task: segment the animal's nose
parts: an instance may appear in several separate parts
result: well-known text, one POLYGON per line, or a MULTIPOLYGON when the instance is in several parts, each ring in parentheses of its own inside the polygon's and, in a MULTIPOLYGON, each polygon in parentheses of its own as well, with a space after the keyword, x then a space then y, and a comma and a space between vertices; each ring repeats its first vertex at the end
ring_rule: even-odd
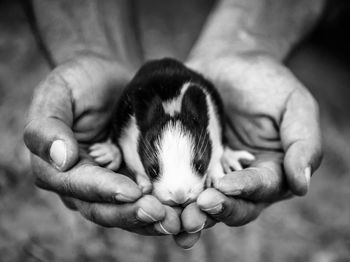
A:
POLYGON ((171 200, 180 205, 186 203, 186 201, 188 201, 190 197, 189 194, 187 194, 185 190, 177 189, 179 190, 170 191, 171 200))

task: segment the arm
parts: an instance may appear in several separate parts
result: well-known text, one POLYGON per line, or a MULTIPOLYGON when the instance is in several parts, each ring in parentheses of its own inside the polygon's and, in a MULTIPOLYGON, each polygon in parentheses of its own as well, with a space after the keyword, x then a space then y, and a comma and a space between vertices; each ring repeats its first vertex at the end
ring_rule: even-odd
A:
MULTIPOLYGON (((243 85, 242 89, 246 89, 242 96, 257 96, 256 88, 251 85, 260 85, 262 81, 253 83, 254 79, 265 80, 269 83, 265 85, 260 97, 255 97, 257 103, 265 95, 269 94, 277 99, 274 89, 282 90, 278 85, 290 86, 284 92, 287 97, 294 89, 302 90, 305 96, 310 96, 299 81, 281 63, 299 40, 313 27, 323 10, 324 0, 273 1, 243 0, 221 0, 209 18, 197 43, 191 52, 188 61, 188 65, 202 72, 215 83, 221 92, 229 92, 238 87, 237 82, 243 85), (231 86, 230 90, 222 88, 228 86, 228 81, 231 86), (230 70, 230 77, 226 72, 230 70), (247 89, 250 85, 251 92, 247 89)), ((298 129, 306 122, 307 126, 311 126, 310 131, 314 129, 311 125, 318 121, 318 113, 314 106, 308 104, 315 104, 312 97, 306 99, 305 103, 299 101, 296 105, 285 99, 287 109, 291 107, 301 106, 307 112, 313 112, 305 118, 305 113, 292 110, 286 110, 285 115, 295 115, 291 120, 276 112, 273 116, 280 128, 283 147, 285 151, 296 142, 305 139, 309 143, 308 134, 293 135, 285 128, 290 122, 295 120, 295 124, 290 126, 290 130, 300 133, 298 129), (281 122, 279 116, 286 121, 281 122), (300 124, 299 128, 294 126, 300 124), (295 119, 298 115, 299 119, 295 119)), ((306 193, 309 180, 292 166, 296 164, 298 169, 304 170, 307 166, 300 168, 293 158, 286 154, 285 165, 288 181, 293 192, 299 195, 306 193)), ((313 172, 318 166, 318 154, 314 155, 315 151, 319 151, 320 146, 318 141, 310 141, 312 152, 304 162, 310 162, 313 172)), ((264 108, 254 105, 251 114, 263 113, 271 116, 271 109, 264 108)), ((314 132, 317 137, 319 132, 314 132)))
POLYGON ((322 154, 318 107, 317 103, 308 91, 282 63, 292 49, 314 26, 321 13, 324 1, 320 0, 301 0, 297 1, 279 0, 264 1, 258 0, 221 0, 209 17, 203 31, 189 56, 188 65, 212 80, 221 94, 225 105, 227 120, 225 134, 229 145, 236 149, 243 149, 253 152, 257 157, 255 162, 249 168, 227 174, 218 184, 217 189, 211 188, 206 190, 198 197, 197 206, 183 210, 182 219, 186 232, 193 232, 194 228, 209 227, 219 221, 231 226, 238 226, 251 222, 270 204, 282 200, 291 195, 303 195, 307 193, 311 174, 319 167, 322 154))
POLYGON ((268 1, 254 0, 220 0, 212 12, 202 32, 189 57, 189 61, 201 60, 204 56, 208 61, 219 56, 248 52, 266 53, 278 61, 282 61, 296 44, 312 29, 321 15, 324 6, 325 0, 299 0, 295 1, 281 0, 268 1))
POLYGON ((32 166, 37 185, 42 188, 58 193, 67 206, 80 212, 82 216, 100 225, 111 227, 119 227, 137 233, 148 235, 159 235, 179 232, 179 219, 175 211, 163 205, 153 196, 144 196, 133 180, 125 176, 97 166, 89 157, 85 149, 91 144, 106 139, 111 114, 115 103, 118 99, 121 91, 127 83, 141 60, 139 44, 132 23, 130 1, 119 1, 34 1, 33 10, 37 24, 38 36, 55 69, 39 84, 35 91, 24 133, 24 141, 31 152, 32 166), (112 22, 116 21, 114 28, 112 22))
POLYGON ((129 67, 136 69, 140 64, 142 60, 141 47, 138 40, 135 23, 135 19, 132 6, 128 0, 109 1, 99 1, 95 0, 89 1, 71 1, 67 0, 55 1, 47 1, 33 0, 33 10, 36 28, 50 57, 56 65, 83 54, 89 53, 93 53, 113 59, 129 67))

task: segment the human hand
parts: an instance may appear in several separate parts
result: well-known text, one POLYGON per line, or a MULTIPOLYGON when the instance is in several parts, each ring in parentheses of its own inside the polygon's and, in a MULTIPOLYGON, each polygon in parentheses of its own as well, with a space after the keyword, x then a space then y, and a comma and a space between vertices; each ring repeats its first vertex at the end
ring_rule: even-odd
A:
POLYGON ((86 218, 100 225, 111 227, 119 227, 134 232, 147 235, 159 235, 169 233, 176 234, 179 230, 180 224, 178 216, 172 208, 162 205, 154 196, 143 196, 136 183, 126 176, 95 165, 86 152, 88 146, 106 138, 112 109, 126 83, 131 79, 132 72, 117 62, 108 60, 96 55, 85 55, 69 61, 53 70, 45 80, 41 82, 35 92, 24 134, 25 143, 32 153, 32 165, 37 185, 42 188, 58 193, 67 206, 78 211, 86 218))
POLYGON ((227 117, 226 137, 230 146, 235 149, 243 149, 252 152, 256 155, 256 160, 249 168, 227 174, 219 183, 217 187, 208 189, 201 193, 196 203, 184 210, 181 217, 185 231, 192 232, 205 227, 210 227, 219 221, 231 226, 239 226, 248 223, 256 218, 264 208, 270 204, 292 195, 302 195, 306 194, 309 186, 311 174, 318 168, 321 160, 321 139, 317 104, 311 95, 286 67, 269 57, 253 55, 227 57, 203 64, 190 63, 189 65, 211 79, 218 89, 224 101, 227 117))

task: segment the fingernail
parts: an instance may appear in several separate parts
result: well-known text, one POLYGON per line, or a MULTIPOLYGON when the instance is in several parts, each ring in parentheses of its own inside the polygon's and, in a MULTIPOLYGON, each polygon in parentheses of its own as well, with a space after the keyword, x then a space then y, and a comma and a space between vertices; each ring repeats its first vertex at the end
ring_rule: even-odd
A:
POLYGON ((135 200, 135 199, 124 195, 119 193, 118 192, 115 196, 115 198, 117 201, 124 202, 134 202, 135 200))
POLYGON ((165 228, 162 224, 163 223, 159 222, 154 225, 154 226, 157 231, 163 234, 165 234, 170 235, 171 233, 167 230, 165 228))
POLYGON ((242 190, 240 189, 232 189, 234 190, 230 190, 222 191, 226 194, 232 196, 238 196, 242 194, 242 190))
POLYGON ((201 209, 204 211, 208 213, 213 215, 217 214, 221 212, 223 208, 223 206, 221 203, 213 207, 205 209, 201 209))
POLYGON ((311 168, 310 166, 306 168, 305 167, 304 174, 306 181, 308 189, 310 185, 311 173, 311 168))
POLYGON ((232 196, 236 196, 241 195, 241 194, 243 190, 244 186, 239 184, 231 184, 223 183, 223 181, 219 181, 217 187, 218 189, 224 193, 232 196))
POLYGON ((64 166, 67 160, 67 149, 65 143, 61 140, 55 140, 52 144, 50 148, 50 152, 49 152, 51 160, 53 164, 57 169, 61 170, 64 166))
POLYGON ((203 229, 205 226, 205 221, 201 226, 196 229, 195 229, 192 231, 188 231, 188 233, 193 234, 198 232, 202 230, 203 230, 203 229))
POLYGON ((142 221, 145 222, 149 222, 149 223, 158 221, 149 214, 141 208, 139 208, 137 212, 137 218, 142 221))

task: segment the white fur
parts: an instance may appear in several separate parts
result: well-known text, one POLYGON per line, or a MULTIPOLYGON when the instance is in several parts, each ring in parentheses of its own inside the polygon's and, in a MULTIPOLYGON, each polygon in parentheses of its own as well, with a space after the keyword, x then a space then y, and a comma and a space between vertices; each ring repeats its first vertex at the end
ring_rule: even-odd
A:
POLYGON ((209 135, 212 142, 212 154, 210 162, 208 168, 208 175, 210 176, 214 175, 215 176, 223 176, 224 174, 222 167, 220 163, 220 160, 224 151, 222 143, 222 128, 220 122, 218 113, 215 105, 208 93, 204 90, 203 90, 206 95, 206 100, 207 102, 209 119, 208 128, 209 135))
MULTIPOLYGON (((153 183, 153 194, 157 196, 161 201, 166 202, 173 201, 179 203, 194 200, 203 189, 206 174, 202 179, 193 168, 191 162, 193 158, 194 150, 194 142, 192 137, 184 130, 179 122, 174 125, 169 123, 162 131, 161 137, 158 143, 157 151, 160 167, 159 179, 153 183)), ((212 142, 212 155, 208 169, 208 175, 211 176, 224 174, 220 161, 223 151, 223 147, 221 143, 221 128, 216 109, 212 100, 208 93, 202 89, 205 94, 208 107, 209 122, 208 127, 209 136, 212 142)), ((119 139, 119 144, 123 152, 124 161, 129 168, 137 174, 146 174, 137 149, 139 136, 140 132, 137 126, 135 117, 132 116, 119 139)), ((163 102, 163 107, 166 113, 172 116, 181 110, 182 99, 184 94, 192 83, 188 82, 183 85, 179 96, 169 101, 163 102)))
POLYGON ((167 202, 167 201, 171 200, 177 203, 183 203, 189 200, 194 200, 203 188, 203 178, 198 176, 192 166, 192 162, 194 151, 194 143, 193 139, 183 128, 180 122, 176 122, 175 124, 169 123, 162 132, 158 145, 157 152, 160 165, 160 179, 154 183, 154 194, 163 201, 167 202))
POLYGON ((140 132, 138 127, 136 123, 136 120, 134 116, 132 116, 123 131, 118 141, 123 153, 124 160, 129 169, 137 174, 146 174, 138 152, 138 140, 140 132))
MULTIPOLYGON (((225 175, 221 161, 227 173, 233 168, 237 170, 241 170, 240 159, 254 160, 254 156, 245 151, 233 151, 227 147, 224 154, 222 142, 222 132, 218 114, 216 107, 212 99, 205 89, 201 88, 205 95, 208 108, 209 121, 207 129, 212 145, 212 153, 208 168, 207 174, 202 178, 197 174, 192 165, 194 150, 194 141, 190 134, 184 130, 180 122, 170 123, 162 130, 160 130, 160 138, 155 152, 159 160, 160 170, 159 178, 153 184, 153 194, 157 196, 162 202, 172 204, 175 202, 179 204, 195 200, 199 194, 203 189, 205 180, 208 186, 215 185, 218 180, 225 175)), ((149 179, 146 174, 138 152, 138 142, 140 131, 136 123, 135 117, 131 116, 118 141, 123 153, 124 160, 129 169, 135 174, 136 181, 146 194, 151 190, 151 185, 149 179)), ((101 155, 108 156, 111 163, 106 167, 115 170, 119 168, 121 158, 119 150, 115 147, 119 153, 119 158, 114 154, 116 150, 113 151, 108 143, 96 144, 91 147, 91 154, 99 164, 105 164, 105 159, 101 159, 101 155)), ((176 113, 180 112, 183 96, 192 83, 188 82, 183 85, 179 96, 169 101, 163 102, 163 107, 166 113, 172 116, 176 113)))

